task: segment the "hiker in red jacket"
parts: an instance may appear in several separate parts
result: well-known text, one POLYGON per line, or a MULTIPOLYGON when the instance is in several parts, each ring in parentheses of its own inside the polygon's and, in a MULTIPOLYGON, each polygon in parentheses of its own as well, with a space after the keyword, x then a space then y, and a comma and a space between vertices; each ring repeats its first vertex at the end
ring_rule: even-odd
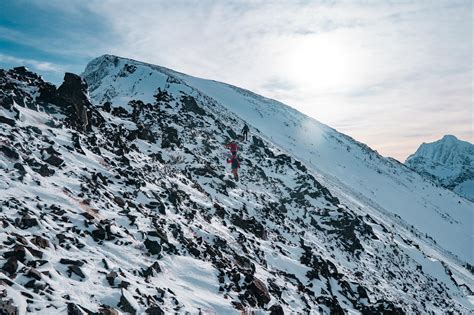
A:
POLYGON ((234 175, 234 179, 237 181, 238 181, 238 171, 237 173, 239 166, 240 168, 240 162, 238 158, 234 153, 232 156, 232 157, 227 160, 227 163, 231 163, 232 174, 234 175))
POLYGON ((237 143, 235 141, 231 141, 231 142, 225 145, 225 147, 230 149, 232 156, 236 156, 238 147, 237 143))

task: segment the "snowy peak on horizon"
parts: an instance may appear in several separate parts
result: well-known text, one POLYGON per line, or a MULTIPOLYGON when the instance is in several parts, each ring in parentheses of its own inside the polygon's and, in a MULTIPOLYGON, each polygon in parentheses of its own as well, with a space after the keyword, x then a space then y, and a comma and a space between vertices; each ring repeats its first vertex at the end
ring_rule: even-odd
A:
POLYGON ((474 145, 466 141, 463 141, 452 135, 446 135, 441 139, 431 143, 423 143, 414 154, 408 157, 405 164, 425 176, 433 180, 443 186, 471 200, 474 200, 474 145))

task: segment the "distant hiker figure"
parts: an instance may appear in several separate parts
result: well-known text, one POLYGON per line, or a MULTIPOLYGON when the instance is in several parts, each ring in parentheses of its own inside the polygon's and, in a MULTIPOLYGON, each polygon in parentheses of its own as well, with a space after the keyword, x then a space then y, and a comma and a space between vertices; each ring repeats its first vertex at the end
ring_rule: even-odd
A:
POLYGON ((232 140, 231 142, 225 145, 225 147, 230 149, 232 156, 236 156, 237 154, 237 152, 238 146, 236 142, 232 140))
POLYGON ((242 130, 242 135, 247 142, 248 135, 249 129, 249 128, 247 124, 245 124, 242 130))
POLYGON ((234 179, 237 181, 239 180, 238 177, 238 169, 240 166, 240 162, 237 156, 235 155, 234 155, 226 161, 229 163, 231 163, 232 174, 234 175, 234 179))

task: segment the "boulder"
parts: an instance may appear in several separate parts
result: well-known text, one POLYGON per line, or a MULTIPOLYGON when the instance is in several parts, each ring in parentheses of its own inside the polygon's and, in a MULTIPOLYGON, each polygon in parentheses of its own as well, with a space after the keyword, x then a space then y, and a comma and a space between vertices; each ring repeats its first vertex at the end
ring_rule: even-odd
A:
POLYGON ((143 271, 143 275, 146 277, 151 276, 155 273, 159 273, 163 271, 162 270, 158 262, 154 262, 152 265, 143 271))
POLYGON ((155 305, 156 306, 150 306, 150 307, 146 309, 145 313, 149 315, 164 315, 165 313, 160 307, 155 305))
POLYGON ((45 248, 49 247, 49 241, 46 239, 40 236, 35 236, 35 237, 31 239, 31 243, 32 243, 38 247, 45 249, 45 248))
POLYGON ((68 117, 68 121, 72 127, 84 132, 91 130, 90 117, 91 116, 88 110, 92 105, 87 96, 87 83, 78 75, 71 73, 65 73, 64 81, 57 91, 58 95, 58 99, 57 102, 59 106, 62 106, 68 117))
POLYGON ((65 258, 61 258, 59 262, 62 264, 68 265, 83 266, 84 264, 84 262, 82 261, 69 259, 65 258))
POLYGON ((17 259, 13 258, 9 258, 5 263, 2 268, 3 271, 11 276, 15 274, 18 268, 18 263, 17 259))
POLYGON ((135 302, 133 299, 133 298, 126 290, 122 289, 122 294, 120 298, 119 306, 121 310, 125 312, 133 315, 137 314, 137 311, 134 306, 135 302))
POLYGON ((274 304, 269 308, 270 314, 271 315, 284 315, 284 312, 282 306, 278 304, 274 304))
POLYGON ((115 280, 118 276, 117 272, 113 271, 109 272, 106 276, 106 279, 108 282, 110 286, 114 286, 114 284, 115 280))
POLYGON ((6 124, 13 127, 14 125, 15 127, 15 122, 14 120, 0 115, 0 123, 5 124, 6 124))
POLYGON ((156 241, 151 240, 147 238, 144 242, 144 244, 145 246, 152 255, 158 254, 161 252, 161 248, 160 244, 156 241))
POLYGON ((29 216, 31 215, 26 214, 18 220, 19 219, 15 220, 17 224, 17 226, 21 228, 22 229, 26 229, 39 225, 38 221, 36 218, 29 216))
POLYGON ((269 302, 270 302, 271 298, 271 297, 265 284, 260 280, 256 278, 253 278, 252 282, 248 285, 247 289, 250 294, 251 295, 256 298, 257 304, 258 306, 262 307, 269 302))
POLYGON ((0 152, 2 152, 6 157, 12 159, 17 160, 21 157, 20 156, 13 147, 2 144, 0 144, 0 152))
POLYGON ((69 265, 68 268, 69 278, 73 273, 75 274, 81 278, 85 278, 85 276, 80 267, 75 265, 69 265))
POLYGON ((17 315, 19 314, 19 310, 17 306, 15 305, 13 300, 11 299, 6 299, 0 298, 0 314, 5 315, 17 315))

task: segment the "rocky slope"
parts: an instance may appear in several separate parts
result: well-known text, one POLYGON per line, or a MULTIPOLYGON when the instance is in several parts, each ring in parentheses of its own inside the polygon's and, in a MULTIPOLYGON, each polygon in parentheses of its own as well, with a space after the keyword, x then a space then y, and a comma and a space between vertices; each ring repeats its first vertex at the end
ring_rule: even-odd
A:
POLYGON ((223 146, 244 123, 241 118, 210 96, 191 86, 172 71, 112 56, 104 56, 90 62, 85 74, 92 96, 90 100, 84 81, 72 74, 66 74, 64 82, 58 89, 22 67, 0 73, 0 255, 0 309, 4 312, 47 314, 147 314, 180 313, 229 314, 254 311, 273 314, 351 312, 371 313, 390 312, 468 312, 473 310, 472 298, 473 278, 471 265, 435 244, 429 235, 425 235, 367 204, 364 198, 328 181, 321 182, 319 173, 253 127, 251 140, 241 144, 241 182, 231 180, 225 160, 227 153, 223 146))
POLYGON ((474 202, 474 145, 466 141, 462 141, 451 135, 446 135, 441 139, 432 143, 423 143, 414 154, 408 157, 405 164, 421 174, 431 179, 442 186, 451 190, 474 202))

